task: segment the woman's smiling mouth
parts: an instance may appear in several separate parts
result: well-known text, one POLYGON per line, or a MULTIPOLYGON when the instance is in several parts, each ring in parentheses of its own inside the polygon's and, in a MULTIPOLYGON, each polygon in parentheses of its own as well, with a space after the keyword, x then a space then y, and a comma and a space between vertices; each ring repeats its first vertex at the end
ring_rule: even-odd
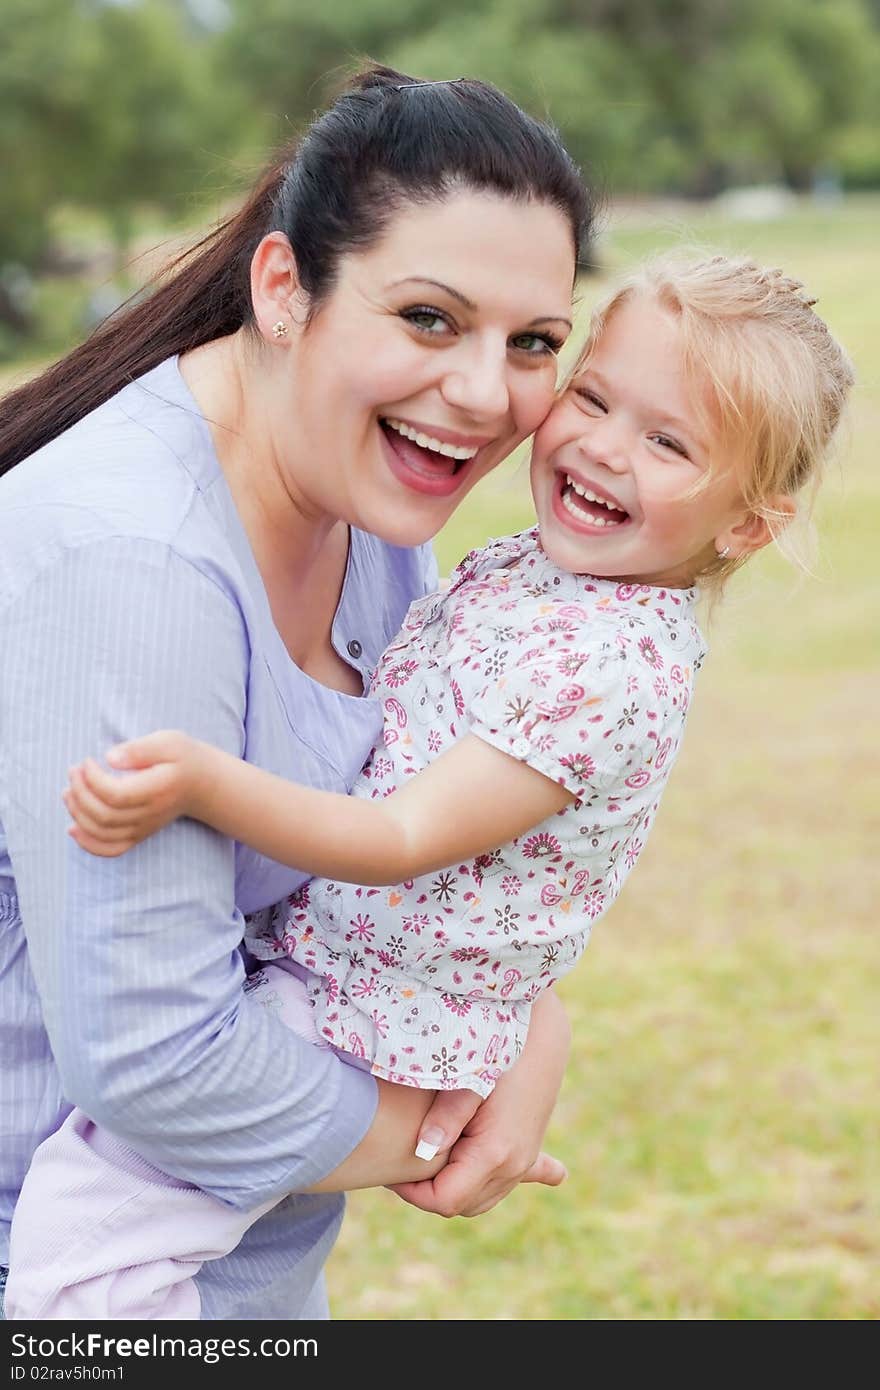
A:
POLYGON ((428 495, 447 496, 458 489, 472 461, 484 446, 494 441, 490 439, 464 436, 433 426, 426 426, 392 417, 382 417, 379 422, 382 433, 387 443, 386 456, 395 476, 409 487, 428 495))

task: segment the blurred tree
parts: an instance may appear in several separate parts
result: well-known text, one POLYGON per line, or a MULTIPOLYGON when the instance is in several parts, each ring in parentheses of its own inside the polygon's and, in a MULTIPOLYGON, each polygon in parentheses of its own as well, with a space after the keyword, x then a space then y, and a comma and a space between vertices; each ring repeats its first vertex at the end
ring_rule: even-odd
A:
POLYGON ((65 0, 3 0, 0 9, 0 167, 3 185, 0 200, 0 265, 13 261, 29 266, 38 265, 47 248, 50 207, 72 190, 71 167, 79 151, 90 149, 91 137, 89 70, 95 66, 96 35, 90 31, 80 7, 65 0), (54 36, 51 45, 46 40, 46 34, 54 36))
POLYGON ((222 59, 229 82, 242 84, 266 117, 271 139, 289 136, 291 127, 300 127, 329 100, 347 72, 365 55, 387 62, 391 47, 403 37, 431 24, 441 10, 448 14, 466 14, 470 7, 468 0, 446 0, 442 8, 438 0, 337 0, 323 4, 310 0, 228 0, 232 20, 221 38, 222 59))
POLYGON ((159 207, 166 216, 180 212, 184 196, 193 190, 232 139, 236 109, 230 93, 219 99, 212 73, 215 43, 174 0, 121 4, 98 0, 0 0, 0 167, 3 171, 4 195, 0 200, 0 261, 37 267, 45 257, 50 237, 52 209, 66 200, 102 213, 119 247, 127 244, 133 209, 141 202, 159 207))
POLYGON ((220 99, 214 77, 215 41, 180 0, 151 0, 124 4, 79 0, 89 14, 91 70, 86 74, 92 91, 101 95, 89 104, 90 125, 84 162, 77 171, 77 201, 105 215, 120 253, 129 243, 133 210, 140 204, 151 204, 170 218, 185 213, 188 199, 231 144, 238 109, 233 92, 223 91, 220 99))
POLYGON ((636 65, 629 60, 625 44, 612 32, 578 22, 559 22, 555 0, 495 0, 478 11, 452 18, 445 13, 434 28, 400 43, 389 55, 394 64, 423 76, 438 77, 474 72, 500 86, 524 106, 560 128, 573 155, 600 185, 632 187, 640 182, 639 166, 650 145, 656 105, 636 65))
MULTIPOLYGON (((125 248, 137 207, 148 203, 169 220, 189 213, 191 195, 200 187, 214 203, 251 177, 268 144, 305 124, 359 58, 368 55, 424 77, 483 76, 498 83, 531 111, 550 116, 594 179, 614 189, 710 194, 733 182, 781 178, 805 188, 819 168, 863 185, 880 185, 880 0, 351 0, 24 0, 0 0, 0 265, 41 266, 49 248, 52 210, 58 203, 86 207, 104 217, 118 246, 125 248)), ((0 284, 0 317, 22 311, 0 284)))
POLYGON ((864 149, 851 130, 867 131, 878 114, 871 75, 880 63, 877 17, 880 0, 583 0, 419 0, 338 0, 323 10, 309 0, 228 0, 233 19, 222 40, 230 78, 248 86, 274 134, 279 118, 296 127, 322 105, 352 60, 365 53, 424 77, 450 77, 473 72, 498 83, 530 109, 553 116, 576 157, 609 187, 713 193, 730 181, 784 177, 801 187, 816 166, 834 159, 837 148, 864 149))

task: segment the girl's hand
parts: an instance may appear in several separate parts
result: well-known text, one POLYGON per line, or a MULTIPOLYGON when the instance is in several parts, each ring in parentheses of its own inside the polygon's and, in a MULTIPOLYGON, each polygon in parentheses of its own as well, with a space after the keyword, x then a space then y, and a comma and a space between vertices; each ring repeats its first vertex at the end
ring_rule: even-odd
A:
POLYGON ((493 1093, 481 1104, 452 1149, 446 1166, 431 1179, 394 1185, 392 1189, 407 1202, 427 1212, 445 1216, 476 1216, 491 1209, 521 1182, 536 1182, 555 1187, 566 1179, 566 1169, 560 1161, 539 1150, 561 1083, 568 1052, 570 1033, 564 1009, 552 989, 546 989, 534 1005, 526 1045, 517 1063, 500 1078, 493 1093))
POLYGON ((202 776, 199 742, 175 731, 162 731, 119 745, 108 752, 106 761, 119 772, 107 772, 91 757, 69 771, 69 785, 62 798, 75 823, 67 832, 84 850, 101 857, 117 857, 179 817, 191 813, 202 776))

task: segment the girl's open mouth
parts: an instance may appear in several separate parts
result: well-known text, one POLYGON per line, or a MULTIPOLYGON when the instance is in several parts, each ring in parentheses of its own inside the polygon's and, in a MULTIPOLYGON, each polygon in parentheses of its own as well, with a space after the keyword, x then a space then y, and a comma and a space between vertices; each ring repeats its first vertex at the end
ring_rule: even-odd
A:
POLYGON ((454 492, 461 484, 481 446, 454 445, 438 439, 396 419, 383 418, 378 422, 386 444, 385 453, 391 468, 400 481, 417 491, 434 496, 447 496, 454 492))
POLYGON ((565 523, 586 534, 609 533, 630 521, 629 513, 610 500, 598 494, 568 474, 559 472, 554 489, 554 507, 560 519, 565 523))

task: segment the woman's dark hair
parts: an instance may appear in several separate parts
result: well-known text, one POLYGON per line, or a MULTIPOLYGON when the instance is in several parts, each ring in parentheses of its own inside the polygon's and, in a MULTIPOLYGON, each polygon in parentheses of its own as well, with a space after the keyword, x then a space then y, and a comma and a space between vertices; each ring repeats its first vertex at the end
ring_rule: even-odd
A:
POLYGON ((284 151, 265 172, 241 209, 175 261, 153 284, 150 292, 115 312, 86 341, 46 371, 0 400, 0 475, 77 422, 127 384, 167 358, 232 333, 254 320, 250 294, 250 263, 257 245, 269 231, 284 231, 295 252, 300 280, 315 312, 332 289, 341 256, 374 246, 395 214, 405 206, 441 200, 458 188, 489 191, 523 202, 532 201, 556 206, 570 223, 575 257, 579 256, 590 230, 592 204, 579 172, 553 129, 531 118, 495 87, 472 78, 440 83, 420 82, 385 67, 371 66, 354 77, 332 106, 315 120, 296 148, 284 151))

